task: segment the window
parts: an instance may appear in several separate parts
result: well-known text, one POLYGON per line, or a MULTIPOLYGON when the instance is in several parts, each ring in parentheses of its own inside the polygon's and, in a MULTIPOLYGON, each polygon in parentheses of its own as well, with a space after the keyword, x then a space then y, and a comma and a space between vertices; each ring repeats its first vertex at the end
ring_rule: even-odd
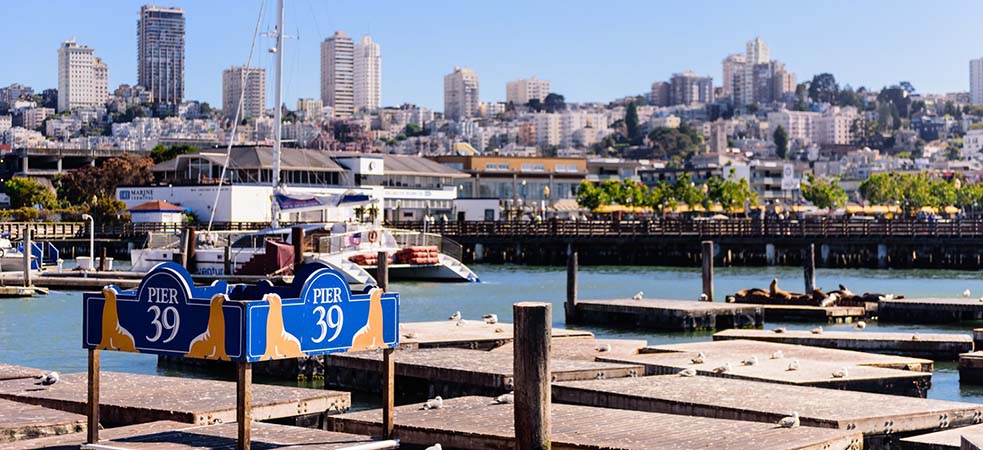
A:
POLYGON ((495 210, 493 209, 485 209, 484 212, 484 220, 487 221, 494 221, 495 219, 495 210))
POLYGON ((575 173, 579 172, 579 168, 577 164, 555 164, 555 171, 558 172, 571 173, 575 173))
POLYGON ((534 164, 530 163, 528 164, 522 164, 521 169, 524 172, 542 172, 546 170, 544 164, 534 164))
POLYGON ((509 171, 510 168, 508 163, 486 163, 485 168, 486 171, 509 171))

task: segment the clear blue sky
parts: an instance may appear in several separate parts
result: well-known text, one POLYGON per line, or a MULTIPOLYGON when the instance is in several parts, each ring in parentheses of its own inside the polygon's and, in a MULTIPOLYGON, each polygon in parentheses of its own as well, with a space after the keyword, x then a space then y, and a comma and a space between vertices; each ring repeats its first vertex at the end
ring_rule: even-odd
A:
MULTIPOLYGON (((671 73, 688 69, 713 76, 715 85, 720 85, 720 61, 729 53, 743 52, 745 42, 760 35, 770 47, 772 58, 783 61, 802 81, 819 72, 832 72, 840 83, 878 87, 909 79, 918 91, 939 93, 968 90, 968 59, 983 56, 983 1, 926 1, 689 1, 477 0, 367 1, 287 0, 287 32, 301 37, 286 44, 284 99, 292 108, 297 97, 319 97, 319 41, 339 29, 356 38, 369 33, 381 46, 383 58, 383 105, 397 105, 405 101, 442 110, 442 77, 456 65, 468 66, 480 73, 482 101, 504 100, 505 81, 533 75, 553 81, 553 89, 572 101, 603 101, 647 91, 652 81, 667 79, 671 73)), ((111 91, 119 84, 136 82, 135 24, 141 0, 46 0, 5 2, 0 41, 4 42, 0 86, 19 81, 39 89, 57 86, 57 47, 61 41, 74 36, 109 64, 111 91)), ((172 0, 155 4, 185 8, 187 18, 186 97, 221 105, 221 69, 245 62, 261 0, 172 0)), ((268 39, 261 39, 256 64, 272 68, 268 39)), ((272 28, 275 0, 267 0, 263 29, 272 28)))

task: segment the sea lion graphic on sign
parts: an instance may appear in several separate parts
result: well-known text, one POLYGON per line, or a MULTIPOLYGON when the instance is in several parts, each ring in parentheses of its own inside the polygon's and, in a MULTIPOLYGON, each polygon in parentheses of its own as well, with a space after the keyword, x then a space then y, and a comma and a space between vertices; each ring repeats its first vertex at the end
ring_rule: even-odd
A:
POLYGON ((184 356, 192 358, 211 359, 229 361, 230 359, 226 351, 226 344, 225 319, 223 309, 223 305, 227 297, 223 294, 216 294, 211 299, 208 323, 206 331, 199 335, 191 342, 190 351, 184 356))
POLYGON ((300 340, 285 330, 282 309, 282 301, 279 295, 274 293, 264 295, 263 300, 269 302, 270 307, 266 327, 266 350, 259 360, 272 360, 293 357, 301 357, 306 355, 301 350, 300 340))
POLYGON ((102 290, 105 300, 102 311, 101 341, 95 349, 104 350, 111 350, 131 352, 139 352, 135 347, 133 335, 127 330, 120 325, 118 316, 117 297, 117 292, 115 288, 111 287, 107 287, 102 290))
POLYGON ((377 288, 371 290, 370 295, 370 302, 366 324, 355 333, 352 339, 352 344, 350 352, 368 350, 372 350, 386 346, 383 334, 383 312, 381 300, 384 290, 377 288))

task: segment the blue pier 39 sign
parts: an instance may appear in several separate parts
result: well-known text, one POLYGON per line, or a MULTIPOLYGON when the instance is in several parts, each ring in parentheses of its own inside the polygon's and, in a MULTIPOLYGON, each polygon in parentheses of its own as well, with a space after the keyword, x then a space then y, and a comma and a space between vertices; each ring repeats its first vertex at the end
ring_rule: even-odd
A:
POLYGON ((313 264, 302 266, 289 286, 274 286, 266 281, 253 285, 229 285, 224 282, 216 282, 209 286, 195 287, 187 271, 172 262, 157 265, 146 275, 137 289, 128 292, 109 285, 100 293, 85 294, 83 301, 83 347, 88 348, 239 362, 249 362, 394 347, 398 346, 399 295, 370 287, 363 293, 353 293, 342 275, 324 266, 313 264))

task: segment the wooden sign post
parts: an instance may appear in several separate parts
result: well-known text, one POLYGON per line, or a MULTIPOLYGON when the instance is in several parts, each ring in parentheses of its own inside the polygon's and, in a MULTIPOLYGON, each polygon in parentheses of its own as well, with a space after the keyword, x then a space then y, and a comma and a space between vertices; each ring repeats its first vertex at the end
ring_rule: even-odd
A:
MULTIPOLYGON (((382 435, 383 439, 392 439, 394 434, 394 406, 395 387, 394 378, 395 374, 394 361, 394 354, 395 348, 387 348, 383 350, 382 375, 383 430, 382 435)), ((383 251, 379 251, 377 255, 377 272, 376 279, 378 287, 388 292, 388 270, 389 256, 387 252, 383 251)))

